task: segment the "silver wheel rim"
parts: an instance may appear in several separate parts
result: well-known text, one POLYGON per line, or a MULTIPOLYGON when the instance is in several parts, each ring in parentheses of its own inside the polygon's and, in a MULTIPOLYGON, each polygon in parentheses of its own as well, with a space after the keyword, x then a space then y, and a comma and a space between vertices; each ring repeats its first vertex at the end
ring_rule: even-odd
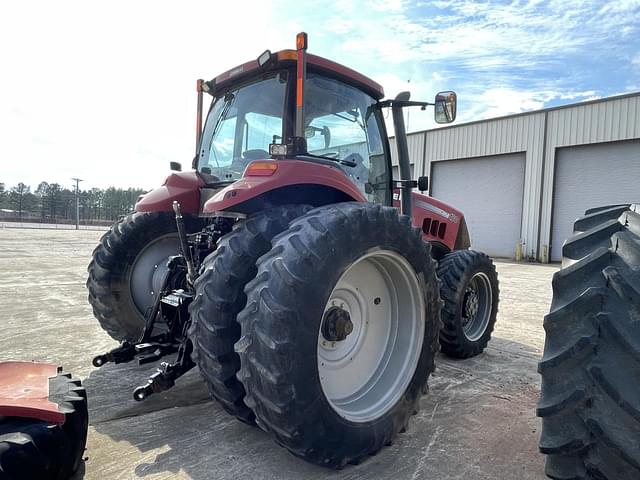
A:
POLYGON ((324 394, 333 409, 342 417, 350 421, 360 423, 374 420, 382 416, 394 406, 405 392, 415 372, 422 348, 425 328, 425 304, 421 287, 414 269, 402 255, 386 250, 378 250, 366 254, 352 263, 342 275, 331 293, 325 308, 318 336, 317 358, 320 381, 324 394), (327 322, 336 309, 347 313, 352 327, 345 339, 334 341, 327 339, 327 322))
POLYGON ((492 311, 492 287, 488 277, 485 273, 479 272, 474 274, 466 288, 462 303, 462 326, 465 337, 470 341, 477 341, 483 336, 489 323, 492 311))
POLYGON ((147 310, 152 307, 156 296, 161 288, 163 279, 168 270, 167 263, 170 256, 179 254, 180 248, 178 239, 175 234, 168 234, 155 239, 145 246, 135 259, 130 270, 130 292, 134 305, 141 315, 146 315, 147 310))

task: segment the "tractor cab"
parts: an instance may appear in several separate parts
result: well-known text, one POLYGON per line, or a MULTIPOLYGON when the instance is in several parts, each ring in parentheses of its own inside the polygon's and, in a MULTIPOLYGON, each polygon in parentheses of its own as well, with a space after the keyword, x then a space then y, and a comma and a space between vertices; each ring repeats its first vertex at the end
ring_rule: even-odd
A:
MULTIPOLYGON (((163 186, 139 198, 135 208, 137 212, 171 211, 173 201, 179 201, 184 212, 210 217, 223 213, 238 218, 272 206, 293 203, 317 206, 346 201, 368 202, 399 207, 402 213, 413 217, 414 224, 423 228, 425 239, 442 243, 447 251, 469 245, 460 236, 467 228, 448 224, 462 218, 462 213, 434 199, 416 193, 414 189, 426 190, 427 177, 412 179, 402 108, 434 106, 436 123, 451 123, 456 117, 456 96, 454 92, 440 92, 433 103, 411 101, 409 92, 402 92, 394 99, 383 100, 384 90, 378 83, 347 67, 315 55, 307 54, 307 35, 301 32, 296 39, 297 50, 266 51, 255 60, 242 64, 208 81, 197 80, 198 99, 195 155, 192 165, 195 172, 172 173, 163 186), (393 179, 390 147, 383 114, 386 108, 392 110, 400 178, 393 179), (214 97, 204 120, 204 92, 214 97), (411 206, 419 201, 423 205, 416 213, 411 206)), ((172 170, 181 170, 180 165, 172 161, 172 170)))
POLYGON ((432 103, 412 101, 408 92, 402 92, 393 99, 383 100, 384 90, 378 83, 349 68, 318 56, 307 54, 307 35, 301 32, 296 39, 296 50, 266 51, 255 60, 242 64, 208 81, 197 80, 198 101, 196 135, 196 152, 192 166, 195 171, 171 174, 163 185, 140 198, 134 209, 138 212, 171 211, 173 202, 177 200, 184 212, 210 218, 222 216, 238 219, 275 206, 294 203, 316 207, 333 203, 356 201, 398 207, 403 214, 411 216, 414 225, 422 229, 425 240, 436 242, 436 249, 441 253, 470 246, 461 211, 416 191, 427 190, 427 177, 412 178, 403 113, 403 108, 434 106, 436 123, 451 123, 456 117, 456 96, 454 92, 439 92, 432 103), (386 108, 392 112, 400 178, 393 179, 390 146, 385 124, 386 108), (205 120, 203 106, 205 92, 211 96, 212 100, 205 120))
POLYGON ((297 52, 290 50, 271 54, 267 52, 260 57, 265 63, 251 62, 202 84, 204 89, 214 97, 207 117, 194 164, 195 169, 207 181, 233 182, 240 179, 252 161, 284 158, 327 165, 337 168, 353 181, 367 200, 388 205, 391 201, 391 160, 384 121, 378 103, 384 94, 381 86, 350 69, 316 56, 307 55, 307 70, 304 81, 303 114, 301 136, 296 136, 297 94, 297 52), (291 138, 298 138, 296 151, 277 152, 277 146, 284 144, 291 138))

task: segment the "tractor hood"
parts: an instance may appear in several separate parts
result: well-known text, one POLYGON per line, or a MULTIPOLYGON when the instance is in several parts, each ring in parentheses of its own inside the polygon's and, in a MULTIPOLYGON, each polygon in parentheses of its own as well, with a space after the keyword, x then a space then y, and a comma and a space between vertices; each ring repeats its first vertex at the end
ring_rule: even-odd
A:
MULTIPOLYGON (((332 165, 303 160, 283 159, 285 160, 266 160, 254 161, 248 165, 242 178, 218 192, 203 205, 203 214, 210 215, 222 211, 231 211, 245 213, 252 210, 250 201, 254 200, 258 201, 267 195, 279 192, 286 196, 294 192, 293 187, 300 187, 301 191, 308 188, 309 193, 314 188, 324 188, 338 195, 345 200, 367 202, 366 198, 344 171, 338 164, 332 165)), ((286 199, 289 203, 308 203, 314 206, 319 199, 302 199, 292 196, 286 199)))
POLYGON ((154 189, 147 193, 139 197, 134 209, 137 212, 173 211, 172 208, 173 201, 179 202, 183 213, 198 214, 200 205, 200 189, 205 186, 205 181, 195 172, 191 171, 187 172, 173 173, 169 175, 161 187, 154 189))

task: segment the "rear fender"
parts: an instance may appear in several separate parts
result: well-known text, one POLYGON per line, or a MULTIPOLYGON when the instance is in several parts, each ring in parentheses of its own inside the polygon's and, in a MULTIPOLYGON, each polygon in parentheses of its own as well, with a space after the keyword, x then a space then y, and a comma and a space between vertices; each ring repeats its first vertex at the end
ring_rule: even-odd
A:
POLYGON ((212 216, 219 212, 230 212, 248 214, 273 206, 289 203, 308 204, 316 206, 347 201, 367 202, 366 198, 347 174, 338 166, 299 160, 271 160, 258 163, 272 162, 276 168, 267 175, 262 174, 256 175, 251 174, 251 163, 247 168, 244 177, 218 192, 203 205, 203 214, 212 216))
POLYGON ((205 182, 194 171, 170 174, 167 178, 162 186, 151 191, 139 197, 133 209, 137 212, 149 212, 172 211, 172 205, 174 201, 180 202, 182 213, 198 214, 200 207, 200 190, 205 186, 205 182))

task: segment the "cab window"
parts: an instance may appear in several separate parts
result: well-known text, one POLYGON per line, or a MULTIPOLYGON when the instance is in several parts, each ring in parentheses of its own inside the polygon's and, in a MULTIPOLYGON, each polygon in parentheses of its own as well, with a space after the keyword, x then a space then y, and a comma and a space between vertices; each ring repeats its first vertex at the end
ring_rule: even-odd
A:
POLYGON ((241 177, 246 166, 253 160, 268 158, 269 145, 275 139, 281 139, 283 134, 283 117, 288 74, 284 71, 269 74, 262 78, 227 91, 215 98, 206 121, 198 162, 198 171, 212 175, 221 180, 235 180, 241 177))
POLYGON ((384 150, 379 121, 379 112, 375 107, 375 99, 355 88, 336 80, 309 73, 305 87, 305 133, 308 151, 313 154, 342 160, 353 163, 353 166, 342 165, 343 169, 371 201, 387 204, 390 179, 387 161, 384 150))

